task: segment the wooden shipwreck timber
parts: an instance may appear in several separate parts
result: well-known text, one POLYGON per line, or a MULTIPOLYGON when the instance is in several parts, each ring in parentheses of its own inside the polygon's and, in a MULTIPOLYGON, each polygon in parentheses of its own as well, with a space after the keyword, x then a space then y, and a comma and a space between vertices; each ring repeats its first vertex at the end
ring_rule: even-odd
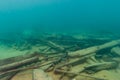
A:
MULTIPOLYGON (((116 70, 119 68, 120 58, 119 60, 120 50, 119 52, 120 46, 120 40, 114 40, 100 45, 92 46, 82 49, 77 49, 73 51, 71 51, 67 48, 48 40, 40 40, 43 41, 47 46, 48 47, 39 52, 36 52, 31 54, 27 54, 15 57, 8 58, 6 59, 0 60, 0 80, 19 80, 21 79, 17 79, 22 77, 22 76, 16 74, 18 74, 24 71, 30 71, 31 77, 29 74, 29 79, 25 79, 26 80, 113 80, 106 77, 98 77, 93 74, 95 74, 105 70, 116 70), (47 53, 51 49, 57 52, 54 52, 56 53, 50 52, 54 54, 47 53), (109 51, 109 53, 107 54, 102 54, 105 50, 109 51), (114 57, 112 56, 111 58, 111 55, 115 55, 114 57), (17 75, 17 78, 16 77, 17 75)), ((21 80, 24 80, 23 78, 21 80)), ((72 47, 75 48, 77 47, 72 47)), ((27 76, 27 73, 26 74, 27 76)))

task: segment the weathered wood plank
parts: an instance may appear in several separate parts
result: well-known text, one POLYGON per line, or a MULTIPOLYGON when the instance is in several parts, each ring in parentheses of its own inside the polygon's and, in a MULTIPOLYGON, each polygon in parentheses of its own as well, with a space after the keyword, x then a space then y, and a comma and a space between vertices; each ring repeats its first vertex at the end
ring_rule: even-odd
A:
POLYGON ((68 55, 72 57, 78 56, 76 57, 87 55, 93 53, 95 53, 100 50, 107 48, 113 47, 120 44, 120 40, 115 40, 110 42, 109 42, 102 45, 90 47, 85 49, 80 50, 73 52, 69 52, 68 55))

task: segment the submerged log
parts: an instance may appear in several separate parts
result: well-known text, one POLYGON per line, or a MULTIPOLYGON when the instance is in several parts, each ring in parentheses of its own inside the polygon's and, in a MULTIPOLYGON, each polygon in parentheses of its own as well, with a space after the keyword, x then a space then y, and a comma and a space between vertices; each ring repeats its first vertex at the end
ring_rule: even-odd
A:
POLYGON ((33 62, 38 60, 38 57, 35 57, 27 59, 21 61, 10 63, 12 64, 8 64, 1 66, 0 67, 0 71, 5 71, 11 69, 13 69, 20 66, 33 62))
MULTIPOLYGON (((84 76, 85 78, 91 78, 92 80, 107 80, 107 79, 98 78, 90 75, 84 75, 84 74, 80 74, 80 73, 74 73, 69 71, 64 71, 64 70, 57 70, 57 72, 59 72, 59 73, 64 73, 65 74, 71 75, 72 77, 75 77, 75 78, 71 79, 74 80, 75 79, 76 80, 77 77, 79 77, 79 76, 84 76), (76 76, 76 77, 75 76, 76 76)), ((78 78, 77 80, 79 80, 78 78)))
POLYGON ((63 52, 65 49, 59 45, 58 45, 51 41, 48 41, 48 45, 52 48, 58 51, 63 52))
POLYGON ((49 41, 43 38, 44 39, 40 39, 40 41, 41 41, 48 46, 53 49, 54 49, 59 52, 65 52, 65 49, 59 45, 51 41, 49 41))
POLYGON ((1 59, 0 62, 0 66, 7 65, 5 64, 10 64, 14 62, 16 62, 27 59, 31 58, 35 56, 38 56, 39 58, 39 54, 38 53, 34 53, 32 54, 26 54, 17 56, 4 59, 1 59))
POLYGON ((56 69, 66 66, 70 65, 75 66, 73 65, 79 64, 85 62, 86 59, 90 58, 90 57, 95 55, 95 53, 85 56, 79 58, 71 59, 66 63, 62 64, 56 66, 56 69))
POLYGON ((5 75, 18 72, 21 71, 27 70, 40 68, 44 70, 44 65, 46 67, 48 65, 53 65, 51 64, 55 62, 53 61, 48 61, 48 62, 40 64, 39 62, 39 64, 31 65, 24 67, 10 70, 6 71, 0 73, 0 79, 2 75, 3 78, 4 76, 5 75))
POLYGON ((0 80, 9 80, 18 72, 16 71, 17 72, 12 72, 1 75, 0 76, 0 80))
POLYGON ((116 62, 105 62, 101 63, 97 63, 90 65, 86 66, 83 71, 84 73, 84 71, 87 72, 91 72, 89 73, 94 72, 92 73, 99 71, 109 69, 113 69, 118 67, 118 63, 116 62))
POLYGON ((116 47, 115 47, 111 49, 111 52, 114 56, 114 54, 120 56, 120 47, 118 46, 116 47))
POLYGON ((36 53, 32 54, 27 55, 29 54, 26 55, 23 55, 19 56, 6 59, 2 60, 0 60, 1 64, 0 62, 0 80, 8 80, 8 78, 10 78, 17 72, 19 71, 10 72, 7 70, 11 70, 15 68, 23 67, 25 65, 32 64, 30 63, 38 61, 39 57, 40 56, 36 53), (7 71, 9 72, 6 72, 7 71), (4 73, 5 72, 7 73, 4 73))
POLYGON ((73 52, 68 53, 69 56, 73 57, 77 56, 76 57, 87 55, 93 53, 95 53, 100 50, 107 48, 113 47, 120 44, 120 40, 116 40, 109 42, 102 45, 90 47, 85 49, 80 50, 73 52))

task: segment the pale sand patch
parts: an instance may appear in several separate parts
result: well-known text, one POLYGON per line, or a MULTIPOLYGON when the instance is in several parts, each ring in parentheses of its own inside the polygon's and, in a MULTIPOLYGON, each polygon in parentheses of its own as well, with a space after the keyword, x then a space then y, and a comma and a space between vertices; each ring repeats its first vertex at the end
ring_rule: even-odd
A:
POLYGON ((16 56, 25 54, 29 51, 28 50, 24 51, 17 50, 13 48, 7 47, 3 45, 0 45, 0 59, 2 59, 16 56))

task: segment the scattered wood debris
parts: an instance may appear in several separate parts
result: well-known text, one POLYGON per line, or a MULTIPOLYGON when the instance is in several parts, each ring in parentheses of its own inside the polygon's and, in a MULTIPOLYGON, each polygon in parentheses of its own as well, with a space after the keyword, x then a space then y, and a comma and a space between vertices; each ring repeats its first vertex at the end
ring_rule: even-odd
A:
MULTIPOLYGON (((84 49, 81 44, 81 46, 76 45, 80 42, 77 42, 76 44, 67 45, 63 44, 60 45, 60 40, 58 43, 58 39, 54 42, 50 39, 52 38, 44 38, 39 40, 42 44, 42 46, 46 46, 43 50, 39 50, 39 51, 32 54, 28 54, 20 56, 10 58, 2 60, 0 60, 0 80, 18 80, 16 79, 15 78, 16 74, 18 74, 24 71, 31 70, 32 73, 29 73, 32 75, 32 79, 28 79, 31 80, 84 80, 111 80, 104 77, 97 77, 93 75, 96 74, 100 72, 100 71, 109 70, 117 70, 117 69, 119 66, 120 61, 118 58, 118 57, 120 54, 120 49, 119 44, 120 46, 120 40, 115 40, 101 44, 92 46, 88 46, 85 48, 84 49), (107 58, 111 59, 109 61, 104 59, 104 55, 98 53, 105 49, 106 49, 111 53, 106 53, 107 57, 107 58), (112 57, 110 56, 115 54, 118 55, 116 58, 116 56, 112 56, 112 57), (70 48, 75 48, 71 50, 70 48), (82 48, 78 48, 78 47, 82 47, 82 48), (97 56, 100 55, 102 56, 97 56), (81 76, 83 77, 78 77, 81 76), (112 55, 109 55, 110 54, 112 55), (98 58, 99 57, 101 58, 98 58)), ((78 39, 74 39, 72 37, 70 42, 77 40, 78 41, 78 39)), ((64 40, 63 40, 64 42, 66 41, 64 40)), ((37 47, 40 47, 41 45, 40 46, 37 47)), ((70 40, 70 37, 69 38, 70 40)), ((55 38, 54 39, 55 41, 55 38)))

